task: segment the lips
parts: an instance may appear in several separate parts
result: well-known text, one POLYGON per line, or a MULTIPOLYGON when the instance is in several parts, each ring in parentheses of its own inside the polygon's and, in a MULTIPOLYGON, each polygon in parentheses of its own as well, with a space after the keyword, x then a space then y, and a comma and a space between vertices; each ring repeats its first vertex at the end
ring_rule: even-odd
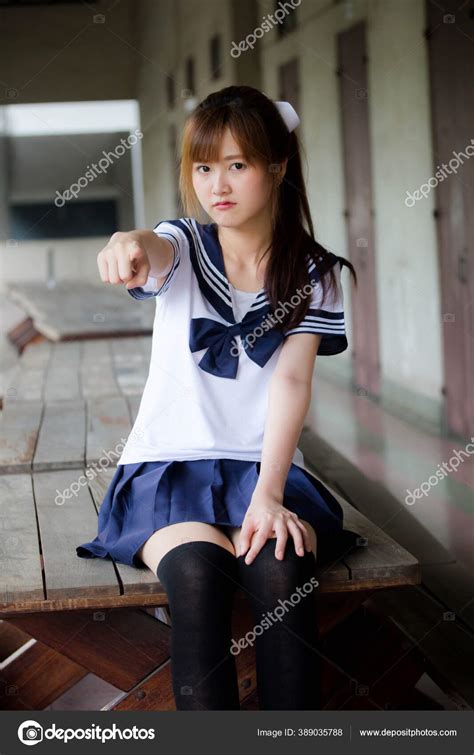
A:
POLYGON ((235 203, 231 202, 222 202, 212 205, 217 208, 221 208, 230 207, 235 205, 235 203))

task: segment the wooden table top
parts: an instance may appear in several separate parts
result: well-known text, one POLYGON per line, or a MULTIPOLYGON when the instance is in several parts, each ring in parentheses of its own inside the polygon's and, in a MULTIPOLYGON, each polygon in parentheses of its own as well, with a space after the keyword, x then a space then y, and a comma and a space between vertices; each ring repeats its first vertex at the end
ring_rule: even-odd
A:
MULTIPOLYGON (((96 463, 104 459, 104 451, 112 452, 128 437, 136 416, 148 372, 151 347, 151 337, 134 337, 34 344, 25 350, 7 390, 0 426, 0 616, 74 609, 166 605, 166 596, 155 575, 147 568, 140 569, 102 559, 78 558, 75 546, 95 538, 98 512, 105 492, 115 471, 119 453, 112 457, 107 468, 100 469, 96 463), (58 491, 68 490, 75 481, 75 493, 61 504, 55 502, 58 491)), ((331 490, 344 509, 344 526, 368 538, 368 546, 319 571, 320 591, 327 593, 342 593, 420 583, 419 561, 331 490)))
POLYGON ((35 329, 52 341, 80 338, 94 338, 111 334, 151 334, 156 302, 152 299, 137 306, 137 301, 130 296, 123 286, 83 282, 59 281, 55 287, 50 289, 43 283, 34 283, 10 284, 9 297, 24 310, 25 314, 32 318, 35 329))
POLYGON ((82 341, 34 344, 26 349, 13 372, 5 392, 0 428, 0 474, 52 469, 79 468, 98 460, 105 449, 114 448, 122 434, 128 435, 136 415, 148 373, 151 348, 151 337, 138 336, 129 338, 117 338, 82 341))

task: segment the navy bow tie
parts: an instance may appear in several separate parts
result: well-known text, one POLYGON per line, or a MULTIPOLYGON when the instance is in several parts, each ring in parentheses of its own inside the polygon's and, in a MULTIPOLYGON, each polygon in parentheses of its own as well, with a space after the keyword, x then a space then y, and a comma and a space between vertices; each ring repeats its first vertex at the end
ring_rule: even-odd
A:
POLYGON ((273 328, 265 331, 260 335, 256 335, 252 342, 245 341, 246 336, 251 333, 264 318, 259 317, 257 321, 253 318, 229 325, 224 324, 209 318, 201 317, 191 319, 189 345, 192 352, 208 348, 198 364, 200 368, 219 377, 232 378, 236 377, 239 359, 240 345, 235 337, 240 334, 242 341, 242 346, 245 350, 248 357, 261 367, 265 365, 284 338, 283 334, 273 328))

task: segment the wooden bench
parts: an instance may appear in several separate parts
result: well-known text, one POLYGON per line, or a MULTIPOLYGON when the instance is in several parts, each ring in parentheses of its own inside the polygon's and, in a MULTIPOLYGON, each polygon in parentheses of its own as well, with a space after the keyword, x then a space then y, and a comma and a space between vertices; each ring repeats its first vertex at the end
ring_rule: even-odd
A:
MULTIPOLYGON (((76 546, 95 537, 99 507, 115 470, 116 459, 104 470, 96 464, 129 433, 137 411, 149 363, 149 339, 128 340, 126 351, 120 339, 34 345, 25 351, 2 414, 0 433, 0 615, 11 648, 13 630, 18 647, 13 654, 4 656, 3 676, 5 688, 0 694, 0 708, 38 709, 54 701, 53 695, 75 683, 88 671, 123 691, 109 708, 174 710, 170 668, 170 625, 156 619, 153 608, 167 606, 167 597, 155 575, 147 568, 140 569, 107 560, 77 558, 76 546), (54 500, 75 481, 75 493, 59 505, 54 500), (24 636, 37 640, 33 644, 23 643, 24 636)), ((366 546, 318 571, 320 598, 320 631, 323 638, 334 630, 375 592, 420 583, 419 561, 332 491, 344 509, 345 525, 367 539, 366 546)), ((245 710, 255 706, 256 677, 254 648, 248 648, 236 657, 242 706, 245 710)), ((239 638, 254 626, 245 594, 239 589, 235 600, 233 636, 239 638)))
POLYGON ((53 288, 48 288, 46 284, 33 282, 10 285, 8 293, 11 300, 23 310, 25 317, 10 333, 10 339, 22 349, 25 345, 42 337, 54 342, 81 339, 90 339, 123 336, 136 336, 152 333, 154 308, 152 303, 141 307, 134 306, 134 301, 123 287, 105 286, 99 282, 75 281, 73 286, 70 281, 57 281, 53 288))
MULTIPOLYGON (((54 501, 57 492, 65 489, 85 471, 81 468, 9 475, 0 478, 1 522, 2 530, 0 616, 79 666, 118 687, 125 694, 115 709, 174 709, 170 671, 169 627, 146 612, 145 607, 167 606, 167 597, 156 577, 148 568, 141 569, 101 559, 78 559, 75 546, 93 537, 101 501, 114 469, 101 471, 71 499, 59 506, 54 501)), ((335 627, 375 591, 419 583, 420 575, 418 561, 338 497, 344 509, 346 526, 355 529, 367 538, 367 546, 318 572, 321 607, 320 632, 324 635, 335 627)), ((255 692, 255 653, 250 649, 237 656, 237 661, 242 703, 255 692)), ((239 589, 234 612, 234 637, 240 637, 253 626, 245 595, 239 589)))

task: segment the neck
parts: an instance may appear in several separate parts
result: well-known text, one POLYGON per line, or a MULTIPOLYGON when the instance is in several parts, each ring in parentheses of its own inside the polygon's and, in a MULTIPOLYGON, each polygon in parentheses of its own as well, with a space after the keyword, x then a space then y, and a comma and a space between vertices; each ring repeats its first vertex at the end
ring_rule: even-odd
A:
POLYGON ((218 238, 225 258, 235 265, 244 267, 250 265, 256 267, 265 250, 271 245, 272 235, 270 226, 262 226, 261 222, 258 224, 248 224, 236 228, 219 226, 217 228, 218 238))

